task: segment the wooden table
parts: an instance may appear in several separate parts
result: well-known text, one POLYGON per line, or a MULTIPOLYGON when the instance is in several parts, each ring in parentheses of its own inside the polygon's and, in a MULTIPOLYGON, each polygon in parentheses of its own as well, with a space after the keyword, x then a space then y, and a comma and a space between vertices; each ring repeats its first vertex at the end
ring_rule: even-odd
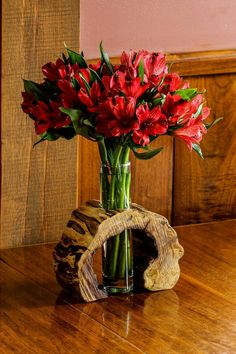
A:
POLYGON ((177 227, 180 243, 185 247, 185 255, 180 262, 182 271, 180 280, 174 289, 155 293, 145 292, 130 296, 114 297, 94 303, 80 303, 61 291, 55 280, 52 265, 52 244, 5 250, 1 251, 1 310, 0 353, 33 353, 102 353, 187 353, 236 353, 236 313, 235 309, 236 299, 235 283, 236 277, 236 220, 177 227))

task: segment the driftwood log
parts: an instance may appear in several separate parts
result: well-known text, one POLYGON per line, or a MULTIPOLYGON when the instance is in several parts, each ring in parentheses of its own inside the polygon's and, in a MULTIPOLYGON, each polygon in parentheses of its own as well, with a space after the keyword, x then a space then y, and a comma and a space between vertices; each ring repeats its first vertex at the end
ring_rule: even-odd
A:
POLYGON ((149 211, 138 205, 132 203, 132 209, 113 212, 105 212, 99 205, 99 201, 89 201, 84 205, 74 210, 60 241, 55 248, 54 253, 54 259, 55 271, 58 282, 65 289, 88 302, 106 298, 107 294, 103 290, 99 288, 96 276, 93 270, 93 255, 103 244, 108 239, 120 233, 126 229, 133 229, 134 277, 135 286, 139 285, 151 291, 169 289, 173 288, 178 280, 180 272, 178 261, 183 256, 183 248, 179 243, 175 230, 169 225, 168 221, 165 217, 149 211))

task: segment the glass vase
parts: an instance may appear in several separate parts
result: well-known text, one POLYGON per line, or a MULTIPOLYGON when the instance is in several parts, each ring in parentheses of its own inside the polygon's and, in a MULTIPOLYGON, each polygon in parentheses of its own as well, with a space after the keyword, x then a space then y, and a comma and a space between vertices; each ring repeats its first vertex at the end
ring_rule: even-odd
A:
MULTIPOLYGON (((120 234, 112 237, 105 242, 102 250, 103 286, 106 291, 111 294, 128 293, 133 290, 133 265, 132 232, 131 230, 125 230, 120 234)), ((100 196, 102 207, 106 210, 121 210, 130 208, 130 185, 131 179, 130 162, 123 164, 118 164, 117 166, 101 165, 100 182, 100 196)))

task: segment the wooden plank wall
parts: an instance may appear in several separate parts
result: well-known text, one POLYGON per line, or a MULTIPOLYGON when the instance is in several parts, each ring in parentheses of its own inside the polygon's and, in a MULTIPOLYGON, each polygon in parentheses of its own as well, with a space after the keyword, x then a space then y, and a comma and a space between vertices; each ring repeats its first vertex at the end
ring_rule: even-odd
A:
POLYGON ((77 141, 58 141, 52 144, 42 143, 32 150, 32 146, 36 139, 32 123, 20 109, 22 85, 22 78, 38 81, 42 79, 41 66, 46 62, 55 60, 61 53, 63 49, 63 41, 75 49, 79 49, 79 1, 65 0, 33 0, 11 0, 2 2, 2 91, 1 138, 2 142, 1 171, 2 178, 1 185, 1 235, 0 244, 1 248, 11 247, 55 240, 59 238, 72 209, 76 207, 77 199, 77 141))
POLYGON ((205 157, 204 161, 200 159, 194 154, 189 154, 183 143, 176 140, 175 145, 173 181, 173 190, 172 221, 173 225, 178 225, 207 222, 221 219, 236 218, 236 212, 236 96, 236 60, 235 51, 225 51, 221 52, 199 53, 194 56, 183 61, 183 56, 180 56, 180 63, 176 63, 176 67, 190 82, 192 87, 196 87, 207 90, 206 98, 207 104, 212 110, 211 118, 224 117, 223 122, 212 129, 202 142, 202 147, 205 157))

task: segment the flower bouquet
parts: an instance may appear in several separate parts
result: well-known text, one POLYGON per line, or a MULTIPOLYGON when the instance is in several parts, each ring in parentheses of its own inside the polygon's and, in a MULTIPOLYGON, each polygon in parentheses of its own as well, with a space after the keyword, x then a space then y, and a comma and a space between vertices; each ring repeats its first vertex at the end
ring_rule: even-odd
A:
MULTIPOLYGON (((188 82, 183 80, 177 73, 171 73, 166 61, 165 55, 160 53, 150 53, 146 50, 122 52, 119 64, 113 65, 100 43, 101 60, 94 64, 87 64, 83 53, 77 53, 66 47, 66 53, 54 63, 50 62, 43 66, 44 81, 40 84, 24 79, 24 87, 22 109, 34 121, 36 134, 41 138, 36 144, 46 140, 53 141, 59 138, 71 139, 78 134, 98 144, 101 160, 101 172, 100 176, 101 194, 101 205, 105 210, 130 209, 130 185, 131 181, 129 156, 131 150, 138 159, 149 159, 161 152, 162 148, 150 149, 150 143, 154 140, 163 135, 175 136, 185 142, 190 151, 195 150, 203 159, 203 155, 199 144, 203 136, 220 118, 210 123, 205 122, 211 110, 207 107, 203 107, 204 102, 202 93, 198 92, 197 88, 190 88, 188 82)), ((108 240, 103 246, 103 284, 105 289, 111 293, 132 291, 133 284, 132 235, 128 230, 108 240)))

